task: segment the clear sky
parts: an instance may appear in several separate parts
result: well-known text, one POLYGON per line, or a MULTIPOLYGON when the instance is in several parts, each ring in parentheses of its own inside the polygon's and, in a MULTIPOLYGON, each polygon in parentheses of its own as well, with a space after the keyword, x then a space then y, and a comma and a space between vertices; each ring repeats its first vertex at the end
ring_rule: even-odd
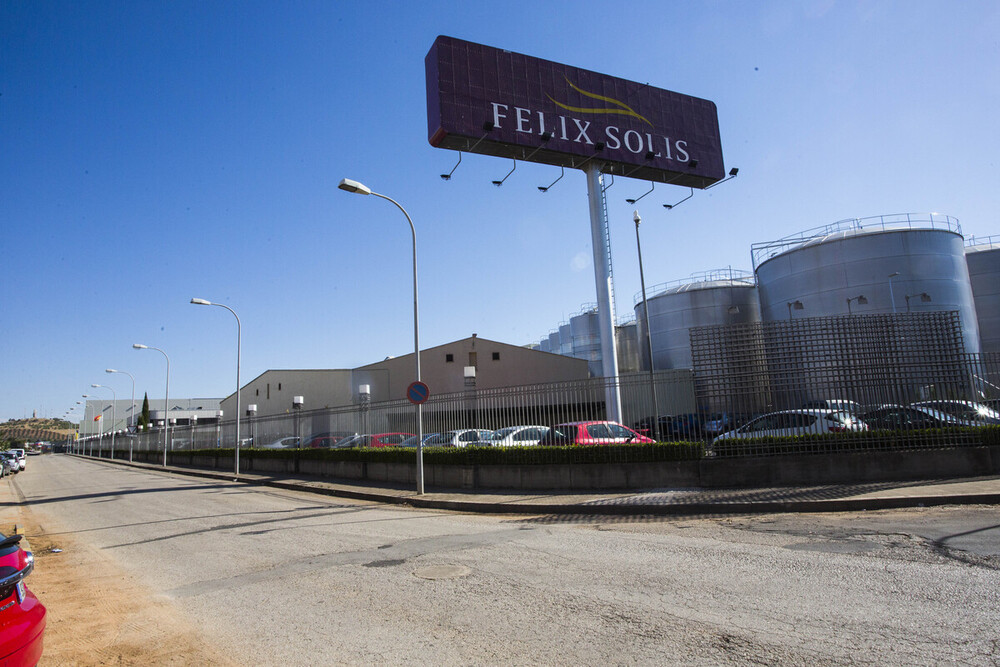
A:
MULTIPOLYGON (((111 397, 90 383, 111 384, 122 399, 131 395, 128 377, 103 373, 109 366, 135 374, 137 395, 163 398, 165 361, 158 352, 132 349, 133 342, 162 348, 171 356, 170 395, 177 397, 223 397, 235 390, 236 319, 222 309, 189 305, 192 296, 224 303, 237 310, 243 323, 243 382, 274 368, 349 368, 413 351, 410 228, 390 202, 338 191, 340 178, 354 178, 404 204, 417 226, 422 348, 477 335, 512 344, 534 343, 595 297, 585 178, 574 171, 545 195, 535 189, 559 176, 556 168, 521 163, 501 189, 490 184, 509 170, 508 160, 467 155, 450 183, 441 180, 458 156, 427 144, 424 58, 437 34, 449 35, 712 100, 718 105, 726 168, 740 167, 738 178, 668 211, 661 206, 686 196, 688 190, 662 186, 636 206, 644 216, 642 243, 647 286, 722 267, 751 269, 750 245, 846 218, 905 212, 939 212, 959 218, 966 236, 1000 234, 1000 122, 1000 3, 989 1, 559 2, 334 2, 149 2, 4 0, 0 8, 0 419, 61 415, 86 393, 111 397)), ((629 313, 639 284, 631 206, 624 201, 648 190, 647 183, 618 179, 608 193, 618 317, 629 313)))

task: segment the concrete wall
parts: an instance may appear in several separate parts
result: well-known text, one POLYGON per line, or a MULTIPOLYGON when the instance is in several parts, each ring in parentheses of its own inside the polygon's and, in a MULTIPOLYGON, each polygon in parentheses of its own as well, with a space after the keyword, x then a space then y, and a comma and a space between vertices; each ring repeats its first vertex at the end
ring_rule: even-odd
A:
MULTIPOLYGON (((757 458, 709 458, 692 461, 645 463, 463 466, 459 465, 425 465, 425 483, 428 487, 474 490, 567 490, 590 491, 625 489, 682 488, 745 488, 954 478, 1000 474, 1000 447, 966 447, 940 450, 784 456, 757 458)), ((241 471, 280 475, 305 475, 356 481, 407 484, 415 483, 415 464, 348 462, 263 458, 246 451, 241 457, 241 471)), ((231 456, 197 456, 173 451, 169 460, 171 466, 231 470, 235 464, 231 456)), ((157 464, 163 460, 156 452, 136 452, 133 460, 157 464)), ((118 451, 115 458, 127 458, 127 452, 118 451)))

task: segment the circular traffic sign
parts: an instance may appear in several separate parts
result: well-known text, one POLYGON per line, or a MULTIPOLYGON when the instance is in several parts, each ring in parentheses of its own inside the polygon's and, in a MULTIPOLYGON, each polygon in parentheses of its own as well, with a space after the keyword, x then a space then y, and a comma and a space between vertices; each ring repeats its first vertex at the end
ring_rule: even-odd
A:
POLYGON ((423 404, 429 397, 429 389, 427 385, 419 381, 415 381, 410 384, 407 389, 406 394, 409 401, 414 404, 423 404))

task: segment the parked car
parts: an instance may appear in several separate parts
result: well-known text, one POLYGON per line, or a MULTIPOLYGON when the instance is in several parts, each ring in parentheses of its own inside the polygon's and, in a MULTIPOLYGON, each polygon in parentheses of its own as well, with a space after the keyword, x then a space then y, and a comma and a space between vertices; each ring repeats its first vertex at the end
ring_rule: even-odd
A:
POLYGON ((10 473, 16 473, 20 471, 20 465, 15 454, 11 450, 8 450, 0 452, 0 456, 2 456, 6 462, 10 473))
POLYGON ((339 441, 351 436, 356 436, 357 434, 344 431, 337 431, 335 432, 323 432, 314 434, 305 439, 301 446, 304 448, 330 448, 339 443, 339 441))
POLYGON ((299 447, 299 437, 295 436, 287 436, 261 446, 260 449, 291 449, 299 447))
POLYGON ((492 431, 480 429, 461 429, 432 434, 430 438, 425 439, 424 446, 443 447, 490 446, 488 442, 493 434, 492 431))
MULTIPOLYGON (((399 447, 416 448, 418 436, 414 435, 401 442, 399 447)), ((425 433, 423 436, 423 441, 425 448, 429 440, 441 434, 435 433, 425 433)))
POLYGON ((518 425, 499 429, 493 432, 492 436, 481 444, 493 447, 512 447, 535 446, 549 432, 549 427, 534 425, 518 425))
POLYGON ((713 438, 725 432, 734 429, 749 420, 746 416, 728 412, 718 412, 705 415, 701 423, 702 435, 713 438))
POLYGON ((913 403, 913 407, 925 407, 941 411, 963 420, 967 420, 980 425, 987 425, 1000 424, 1000 413, 982 404, 970 401, 958 400, 933 400, 913 403))
POLYGON ((802 409, 810 409, 836 411, 858 414, 863 410, 862 405, 855 401, 846 399, 820 399, 808 401, 802 405, 802 409))
POLYGON ((558 424, 554 426, 539 444, 546 445, 600 445, 637 443, 650 444, 656 441, 618 423, 610 421, 581 421, 558 424))
POLYGON ((35 665, 41 659, 47 612, 44 606, 25 584, 25 579, 34 569, 34 556, 20 547, 21 535, 4 536, 0 533, 0 665, 35 665))
POLYGON ((380 433, 372 434, 362 435, 356 444, 353 443, 349 446, 367 447, 380 448, 399 445, 407 439, 415 435, 410 433, 380 433))
POLYGON ((10 460, 5 456, 0 456, 0 477, 6 476, 12 473, 11 464, 10 460))
MULTIPOLYGON (((657 435, 653 433, 654 417, 648 416, 642 418, 631 425, 631 429, 644 436, 649 437, 654 437, 657 435)), ((654 420, 659 424, 659 438, 665 438, 674 430, 674 417, 667 415, 661 415, 654 420)))
POLYGON ((721 434, 712 441, 768 437, 795 436, 868 430, 867 425, 857 417, 848 412, 811 409, 799 409, 774 412, 763 415, 736 429, 721 434))
POLYGON ((963 420, 943 412, 931 408, 916 406, 885 405, 862 414, 861 419, 872 429, 901 430, 936 428, 952 426, 974 426, 975 422, 963 420))
POLYGON ((16 457, 20 470, 25 470, 26 466, 27 457, 24 449, 15 448, 10 450, 16 457))

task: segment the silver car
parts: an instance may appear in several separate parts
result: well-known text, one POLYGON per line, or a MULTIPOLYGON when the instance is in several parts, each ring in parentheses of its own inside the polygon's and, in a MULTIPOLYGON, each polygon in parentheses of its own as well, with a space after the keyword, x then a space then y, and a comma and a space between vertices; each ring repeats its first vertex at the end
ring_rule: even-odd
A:
POLYGON ((736 439, 794 436, 868 430, 867 425, 849 412, 809 409, 801 409, 775 412, 758 417, 738 428, 719 435, 713 442, 736 439))

